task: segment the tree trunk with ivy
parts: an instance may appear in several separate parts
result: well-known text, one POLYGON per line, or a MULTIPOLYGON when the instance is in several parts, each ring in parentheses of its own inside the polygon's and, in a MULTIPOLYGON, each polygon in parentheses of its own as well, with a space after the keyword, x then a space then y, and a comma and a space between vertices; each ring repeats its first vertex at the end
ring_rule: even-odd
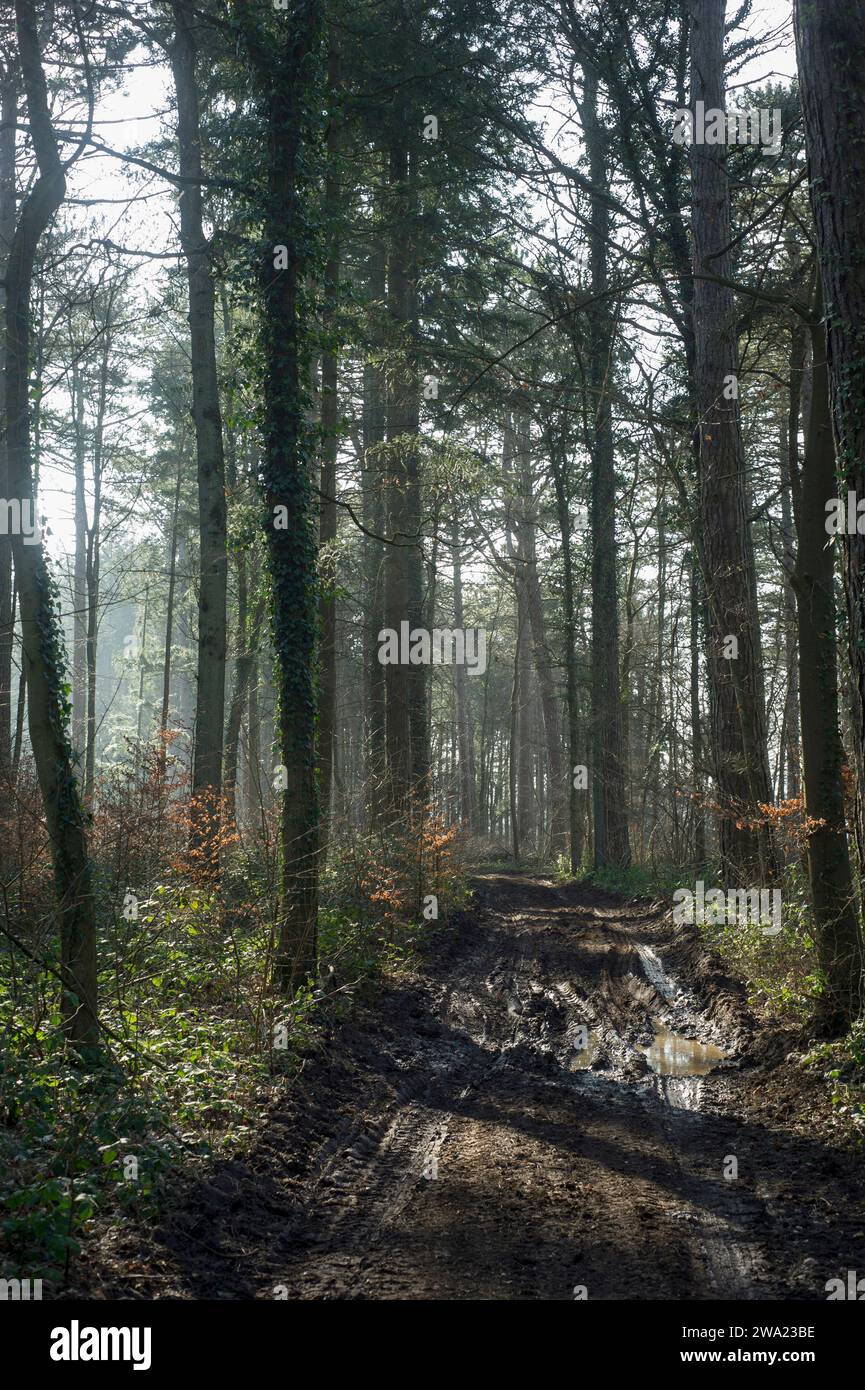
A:
MULTIPOLYGON (((71 1041, 90 1052, 98 1041, 96 940, 91 868, 86 837, 86 819, 74 770, 69 729, 71 710, 55 589, 41 542, 27 543, 21 533, 12 536, 12 547, 20 604, 23 658, 28 690, 28 725, 53 856, 61 950, 62 1014, 65 1030, 71 1041)), ((37 161, 37 177, 22 205, 13 236, 6 268, 6 430, 9 496, 19 500, 22 508, 36 507, 32 473, 29 411, 30 295, 37 244, 64 200, 66 181, 51 120, 33 3, 16 0, 17 35, 30 130, 37 161)))
POLYGON ((310 228, 300 165, 302 143, 312 143, 313 92, 321 83, 320 0, 306 0, 291 15, 275 15, 261 27, 246 3, 238 5, 242 35, 258 81, 267 120, 267 205, 263 259, 260 277, 262 346, 264 359, 264 445, 262 468, 267 543, 272 591, 272 632, 278 700, 277 725, 282 777, 279 827, 280 879, 276 973, 283 992, 292 993, 317 971, 318 819, 315 680, 317 623, 316 542, 317 511, 313 486, 313 451, 307 418, 307 401, 302 383, 308 379, 307 340, 299 302, 303 275, 309 269, 310 228))

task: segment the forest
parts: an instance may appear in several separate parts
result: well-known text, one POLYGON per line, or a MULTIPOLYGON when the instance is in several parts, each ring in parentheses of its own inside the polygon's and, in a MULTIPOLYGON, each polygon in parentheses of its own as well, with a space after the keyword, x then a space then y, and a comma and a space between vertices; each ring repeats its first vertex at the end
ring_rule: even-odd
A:
MULTIPOLYGON (((7 0, 0 8, 0 1301, 107 1303, 277 1300, 828 1301, 865 1299, 865 549, 865 6, 854 0, 7 0)), ((89 1357, 60 1337, 52 1360, 89 1357)))

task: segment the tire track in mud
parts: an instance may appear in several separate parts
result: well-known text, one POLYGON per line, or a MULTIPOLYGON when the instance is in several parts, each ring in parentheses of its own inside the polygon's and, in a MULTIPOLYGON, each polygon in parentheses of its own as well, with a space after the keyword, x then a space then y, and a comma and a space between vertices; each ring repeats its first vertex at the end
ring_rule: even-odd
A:
POLYGON ((862 1210, 814 1198, 813 1186, 826 1154, 738 1114, 748 1064, 749 1020, 732 995, 700 979, 699 943, 677 941, 665 915, 582 887, 561 887, 518 870, 480 875, 476 908, 440 931, 417 974, 396 980, 365 1014, 336 1031, 326 1058, 314 1060, 247 1160, 225 1164, 138 1252, 119 1252, 136 1271, 115 1296, 262 1298, 382 1300, 538 1300, 603 1299, 821 1298, 824 1279, 864 1261, 862 1210), (647 1054, 658 1032, 721 1048, 726 1057, 704 1076, 664 1076, 650 1069, 647 1054), (732 1156, 739 1162, 738 1179, 723 1176, 732 1156), (205 1230, 207 1255, 195 1246, 205 1230))
POLYGON ((760 1279, 759 1253, 743 1234, 756 1214, 721 1178, 723 1154, 712 1171, 694 1165, 681 1141, 684 1112, 698 1112, 701 1084, 697 1078, 667 1078, 650 1074, 638 1039, 645 1034, 645 1018, 673 1011, 679 1028, 699 1023, 694 1003, 672 985, 652 949, 622 929, 614 913, 584 910, 573 924, 564 894, 552 885, 506 877, 495 882, 493 926, 430 1002, 452 1037, 466 1039, 474 1051, 457 1048, 446 1077, 432 1076, 428 1088, 401 1107, 366 1166, 375 1183, 359 1181, 352 1164, 334 1183, 352 1195, 328 1220, 327 1204, 318 1206, 327 1254, 298 1268, 293 1292, 300 1297, 569 1298, 584 1287, 588 1297, 654 1296, 729 1297, 753 1293, 760 1279), (584 1028, 597 1040, 592 1066, 580 1067, 575 1037, 584 1028), (579 973, 579 956, 597 957, 585 980, 579 973), (350 1293, 342 1278, 348 1266, 354 1273, 350 1293), (599 1250, 586 1254, 597 1233, 599 1250), (624 1153, 619 1135, 630 1135, 624 1153))

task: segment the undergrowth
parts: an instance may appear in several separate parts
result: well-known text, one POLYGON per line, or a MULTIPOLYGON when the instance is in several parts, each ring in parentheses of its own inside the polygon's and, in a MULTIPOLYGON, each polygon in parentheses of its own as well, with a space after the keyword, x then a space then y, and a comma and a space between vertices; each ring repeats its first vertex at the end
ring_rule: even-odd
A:
POLYGON ((315 1042, 323 1016, 337 1019, 359 993, 372 991, 383 974, 409 961, 427 932, 466 898, 465 877, 454 833, 429 816, 416 834, 361 836, 338 829, 321 883, 318 976, 289 1000, 275 990, 275 811, 247 836, 226 816, 218 890, 187 853, 188 802, 165 785, 165 764, 147 750, 136 750, 136 761, 103 779, 91 837, 97 876, 101 1065, 88 1071, 65 1043, 58 1006, 58 943, 49 910, 51 887, 44 844, 31 847, 31 869, 6 896, 6 927, 0 970, 0 1276, 43 1280, 54 1293, 66 1284, 83 1242, 99 1223, 155 1215, 180 1166, 191 1167, 246 1145, 264 1106, 315 1042))

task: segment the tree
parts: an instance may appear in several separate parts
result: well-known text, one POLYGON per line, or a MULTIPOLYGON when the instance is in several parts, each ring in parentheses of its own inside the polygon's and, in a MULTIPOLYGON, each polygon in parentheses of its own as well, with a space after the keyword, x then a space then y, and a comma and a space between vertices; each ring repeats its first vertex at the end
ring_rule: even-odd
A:
POLYGON ((319 0, 301 0, 290 13, 275 15, 264 28, 246 0, 236 0, 240 34, 254 74, 267 131, 264 242, 259 282, 264 379, 264 455, 262 466, 272 597, 272 632, 276 658, 278 706, 278 745, 284 780, 281 790, 278 972, 283 989, 290 993, 317 970, 318 847, 318 803, 316 781, 316 712, 314 682, 317 625, 316 558, 309 435, 303 386, 309 357, 309 327, 304 322, 300 300, 311 257, 311 232, 305 200, 309 195, 308 145, 312 142, 313 107, 321 92, 322 15, 319 0))
MULTIPOLYGON (((749 496, 738 403, 738 359, 735 304, 730 282, 730 193, 725 164, 725 145, 693 142, 690 151, 694 279, 695 374, 698 406, 702 537, 707 595, 707 633, 715 783, 720 809, 719 831, 723 882, 735 885, 767 882, 777 871, 771 834, 758 808, 772 802, 768 756, 755 564, 749 518, 749 496)), ((724 110, 724 0, 694 0, 690 10, 691 107, 702 101, 706 111, 724 110)))
MULTIPOLYGON (((4 411, 5 383, 5 341, 6 265, 15 227, 16 207, 16 129, 19 94, 19 82, 14 55, 4 45, 0 58, 0 283, 0 305, 2 309, 0 320, 0 415, 4 411)), ((14 623, 12 578, 12 552, 10 537, 5 533, 0 536, 0 781, 10 779, 12 767, 12 666, 14 623)), ((0 439, 0 496, 9 497, 5 439, 0 439)))
MULTIPOLYGON (((340 120, 337 112, 332 109, 326 135, 327 169, 324 190, 324 214, 330 224, 327 258, 324 271, 321 370, 321 445, 319 541, 327 567, 319 599, 320 644, 318 753, 320 802, 322 815, 320 845, 322 861, 326 858, 329 836, 334 775, 336 703, 337 689, 336 605, 337 461, 339 442, 339 365, 337 316, 341 252, 338 220, 340 216, 340 191, 337 164, 340 142, 340 120)), ((332 32, 329 39, 328 78, 330 100, 335 106, 340 88, 340 60, 336 37, 332 32)))
POLYGON ((169 49, 177 99, 179 171, 182 181, 180 201, 180 238, 187 264, 192 386, 192 411, 195 428, 198 483, 199 560, 197 674, 192 793, 198 804, 193 806, 193 841, 202 849, 211 869, 217 868, 222 771, 225 694, 227 571, 227 532, 224 447, 215 344, 215 291, 211 248, 203 226, 203 166, 193 10, 184 0, 173 0, 175 31, 169 49))
POLYGON ((798 608, 800 685, 802 694, 802 759, 806 813, 808 818, 807 850, 815 933, 828 991, 821 1001, 822 1022, 828 1032, 844 1032, 859 1015, 863 1004, 863 951, 848 848, 842 770, 844 759, 839 726, 835 618, 834 547, 828 545, 825 528, 825 500, 834 487, 835 465, 825 331, 819 302, 811 323, 812 385, 801 479, 794 495, 799 543, 793 579, 798 608))
MULTIPOLYGON (((826 310, 828 363, 834 428, 838 458, 837 485, 843 498, 850 489, 858 500, 865 496, 865 212, 861 192, 865 168, 865 102, 861 82, 865 52, 865 13, 856 0, 821 0, 820 5, 795 0, 794 25, 809 166, 811 199, 818 243, 826 310)), ((853 708, 852 737, 855 761, 860 874, 865 866, 865 535, 844 534, 844 581, 848 619, 848 642, 853 708)))
MULTIPOLYGON (((28 545, 19 531, 11 540, 21 613, 22 642, 28 681, 28 724, 53 854, 61 946, 62 1010, 66 1031, 72 1041, 90 1050, 98 1039, 96 946, 93 893, 84 811, 73 766, 61 636, 52 580, 41 541, 28 545)), ((29 387, 30 294, 35 254, 40 239, 64 200, 66 179, 49 110, 46 84, 32 0, 16 0, 18 49, 30 131, 38 167, 37 177, 19 212, 6 266, 6 439, 10 495, 35 510, 30 448, 29 387)))
POLYGON ((596 869, 608 864, 626 867, 630 862, 619 655, 619 622, 616 546, 616 491, 612 410, 610 387, 614 369, 615 319, 609 301, 610 288, 607 262, 610 214, 604 193, 608 177, 606 140, 598 112, 598 86, 596 76, 587 70, 584 80, 583 120, 592 186, 589 241, 591 296, 587 372, 589 440, 592 468, 591 526, 592 564, 592 789, 594 813, 594 858, 596 869))

